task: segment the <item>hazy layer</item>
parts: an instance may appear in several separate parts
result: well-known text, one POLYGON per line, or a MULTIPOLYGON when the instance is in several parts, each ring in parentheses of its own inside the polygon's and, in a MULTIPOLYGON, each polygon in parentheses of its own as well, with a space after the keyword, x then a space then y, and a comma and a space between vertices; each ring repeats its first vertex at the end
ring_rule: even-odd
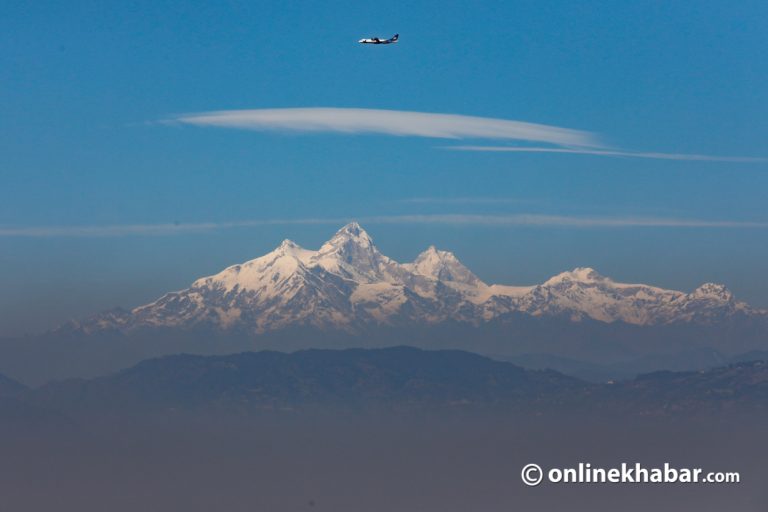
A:
POLYGON ((46 429, 6 432, 0 438, 0 505, 7 510, 116 511, 218 510, 237 511, 412 511, 425 510, 446 512, 532 510, 623 511, 765 511, 768 450, 764 442, 763 420, 711 418, 697 422, 625 423, 565 418, 544 423, 495 417, 451 418, 311 417, 289 420, 240 420, 186 417, 149 423, 94 425, 58 430, 46 429), (654 465, 696 466, 715 471, 740 471, 743 483, 736 485, 543 485, 532 489, 520 483, 520 469, 531 461, 546 467, 575 465, 580 462, 611 466, 626 462, 654 465))

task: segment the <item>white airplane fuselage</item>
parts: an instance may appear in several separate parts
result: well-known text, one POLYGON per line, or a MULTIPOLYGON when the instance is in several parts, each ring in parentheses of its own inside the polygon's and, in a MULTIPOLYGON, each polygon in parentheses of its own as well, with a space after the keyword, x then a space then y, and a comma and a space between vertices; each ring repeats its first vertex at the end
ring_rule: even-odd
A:
POLYGON ((399 34, 397 34, 390 39, 370 38, 360 39, 358 42, 362 44, 388 44, 397 43, 399 36, 399 34))

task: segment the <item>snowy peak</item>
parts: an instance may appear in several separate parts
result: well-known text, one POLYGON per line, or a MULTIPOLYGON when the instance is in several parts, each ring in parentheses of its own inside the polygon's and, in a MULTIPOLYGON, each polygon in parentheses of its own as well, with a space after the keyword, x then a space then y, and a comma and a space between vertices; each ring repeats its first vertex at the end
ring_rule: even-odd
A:
POLYGON ((709 283, 705 283, 692 292, 689 296, 695 299, 703 299, 724 302, 734 302, 734 296, 727 287, 721 284, 709 283))
POLYGON ((292 240, 284 240, 278 247, 268 254, 241 264, 231 266, 216 275, 199 279, 192 284, 192 288, 215 288, 226 292, 236 289, 243 291, 257 291, 262 290, 271 283, 278 283, 303 270, 315 253, 302 248, 292 240))
POLYGON ((258 266, 261 263, 273 261, 282 260, 289 265, 299 264, 304 265, 308 265, 311 259, 315 255, 315 251, 308 250, 303 248, 291 240, 285 239, 276 249, 264 256, 245 263, 241 266, 250 266, 254 265, 258 266))
POLYGON ((288 253, 292 252, 303 249, 297 244, 291 240, 285 239, 277 248, 276 250, 288 253))
POLYGON ((337 274, 348 279, 365 283, 386 282, 390 283, 400 281, 404 272, 401 266, 379 252, 368 233, 360 227, 359 223, 353 222, 341 228, 328 242, 324 243, 309 264, 318 266, 333 274, 337 274))
POLYGON ((458 283, 473 286, 485 285, 474 274, 457 259, 453 253, 436 249, 435 246, 430 246, 427 250, 421 253, 412 264, 405 265, 411 272, 440 281, 458 283))
POLYGON ((587 267, 578 267, 570 271, 563 272, 551 278, 544 283, 545 286, 550 285, 556 285, 562 283, 590 283, 590 284, 606 282, 610 282, 610 279, 600 274, 594 269, 587 267))
POLYGON ((351 222, 342 228, 328 241, 320 248, 319 253, 339 252, 348 251, 353 248, 365 251, 377 251, 372 239, 364 229, 356 222, 351 222))
POLYGON ((768 312, 754 309, 744 302, 737 301, 733 295, 723 284, 705 283, 692 292, 681 297, 674 303, 675 309, 669 317, 669 323, 678 323, 683 322, 710 325, 727 321, 732 318, 737 317, 768 318, 768 312))

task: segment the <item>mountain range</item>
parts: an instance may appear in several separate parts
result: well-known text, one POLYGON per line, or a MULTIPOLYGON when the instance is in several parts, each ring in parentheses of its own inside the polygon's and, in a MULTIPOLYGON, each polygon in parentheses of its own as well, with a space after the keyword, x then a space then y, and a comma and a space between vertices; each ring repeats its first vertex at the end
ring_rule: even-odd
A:
POLYGON ((656 372, 623 382, 589 383, 549 370, 532 370, 463 351, 449 350, 427 351, 403 346, 383 349, 307 350, 287 354, 273 351, 250 352, 220 356, 176 355, 142 361, 134 366, 109 375, 86 380, 76 379, 54 382, 32 389, 15 384, 0 402, 17 404, 9 410, 19 419, 21 411, 35 411, 34 418, 42 411, 69 416, 115 416, 202 411, 241 414, 313 411, 376 411, 405 412, 481 410, 523 414, 587 414, 600 413, 638 416, 721 411, 768 412, 768 365, 764 362, 739 363, 699 372, 656 372))
POLYGON ((399 263, 381 253, 371 238, 356 222, 344 226, 316 251, 305 249, 288 240, 266 255, 198 279, 186 289, 165 294, 153 302, 130 310, 112 309, 81 321, 72 321, 41 335, 0 340, 0 371, 30 385, 75 377, 94 377, 123 369, 148 358, 181 353, 208 355, 260 350, 292 351, 310 348, 375 348, 403 345, 432 349, 457 349, 479 353, 534 369, 549 368, 590 380, 626 379, 653 370, 698 370, 735 362, 762 358, 768 349, 768 313, 738 301, 723 285, 707 283, 689 293, 642 284, 621 284, 587 267, 563 272, 536 286, 488 285, 449 252, 430 247, 410 263, 399 263))
POLYGON ((430 247, 410 263, 401 264, 381 253, 369 235, 356 223, 349 223, 316 251, 305 249, 288 239, 267 255, 227 268, 217 274, 195 280, 189 288, 164 295, 155 301, 129 311, 111 310, 80 322, 71 322, 64 329, 88 334, 112 330, 124 332, 150 328, 192 329, 202 327, 223 331, 237 331, 257 335, 289 328, 306 327, 320 331, 335 331, 358 334, 373 327, 390 326, 429 326, 448 322, 475 325, 511 321, 521 315, 539 318, 556 318, 574 322, 589 320, 643 326, 657 326, 682 324, 713 325, 742 320, 767 321, 768 313, 738 301, 723 284, 706 283, 689 293, 642 284, 618 283, 590 268, 579 268, 559 274, 536 286, 511 286, 485 283, 449 252, 430 247))

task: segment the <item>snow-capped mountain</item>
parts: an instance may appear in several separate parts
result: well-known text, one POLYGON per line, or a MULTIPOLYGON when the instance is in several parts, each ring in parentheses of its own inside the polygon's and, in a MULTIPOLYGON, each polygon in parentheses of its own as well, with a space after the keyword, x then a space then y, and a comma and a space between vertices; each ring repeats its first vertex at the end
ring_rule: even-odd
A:
POLYGON ((317 251, 304 249, 288 239, 267 255, 225 269, 218 274, 196 280, 188 289, 166 294, 156 301, 129 311, 110 311, 73 326, 85 333, 108 329, 130 330, 138 328, 209 326, 224 330, 237 329, 258 334, 298 326, 359 332, 370 326, 427 325, 450 321, 478 324, 494 320, 503 321, 514 313, 543 317, 553 316, 579 321, 586 319, 642 325, 685 323, 714 323, 738 317, 766 316, 766 312, 753 309, 743 302, 738 302, 724 286, 708 283, 689 293, 636 284, 617 283, 589 268, 578 268, 555 276, 540 285, 522 287, 485 284, 451 253, 430 247, 411 263, 401 264, 382 254, 365 231, 355 222, 340 230, 317 251))

